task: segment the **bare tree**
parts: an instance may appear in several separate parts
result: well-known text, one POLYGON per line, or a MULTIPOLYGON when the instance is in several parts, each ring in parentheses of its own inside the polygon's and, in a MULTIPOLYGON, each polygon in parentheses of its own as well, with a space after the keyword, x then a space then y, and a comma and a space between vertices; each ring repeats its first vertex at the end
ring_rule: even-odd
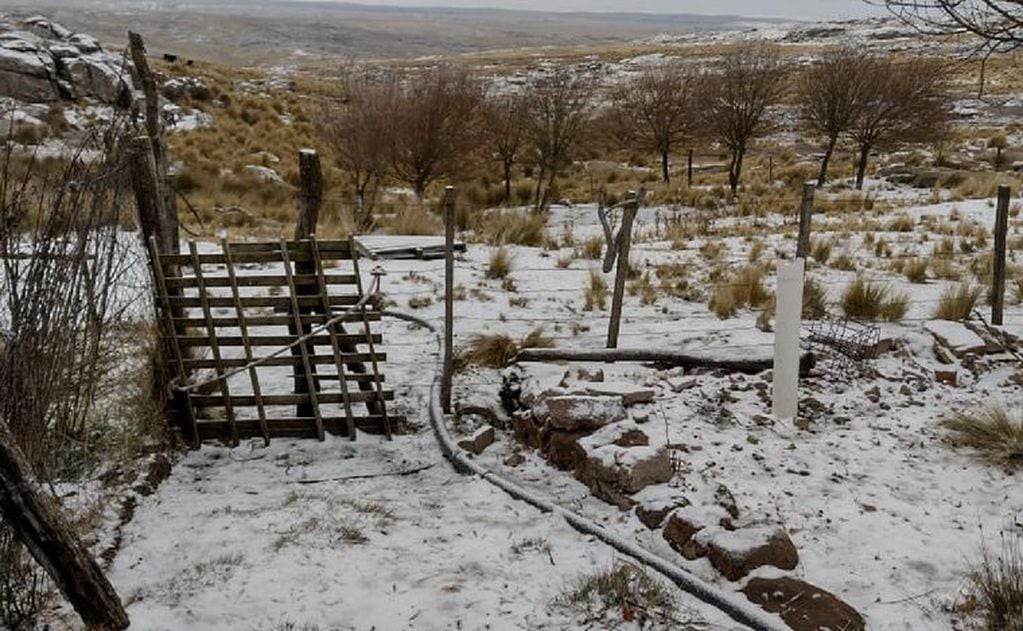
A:
POLYGON ((872 0, 871 4, 886 6, 892 13, 923 31, 933 33, 971 33, 980 37, 984 43, 981 48, 1006 52, 1023 46, 1023 3, 1018 0, 872 0))
POLYGON ((696 76, 679 63, 649 69, 615 92, 614 101, 621 121, 635 132, 644 147, 656 151, 660 157, 662 178, 665 183, 670 182, 670 153, 679 142, 692 131, 695 123, 694 100, 696 76))
POLYGON ((390 109, 397 93, 394 81, 376 82, 365 76, 349 75, 344 77, 343 98, 328 105, 318 120, 318 128, 338 166, 350 176, 356 199, 356 222, 360 230, 372 229, 373 224, 373 209, 380 185, 389 172, 392 125, 390 119, 390 109))
POLYGON ((388 136, 391 142, 391 164, 394 177, 408 184, 421 201, 429 184, 440 178, 452 176, 460 171, 468 161, 466 154, 474 147, 476 127, 472 124, 482 99, 480 83, 464 68, 442 67, 412 77, 398 89, 390 111, 392 130, 388 136))
POLYGON ((546 207, 559 170, 569 165, 577 148, 589 111, 589 81, 563 69, 534 83, 527 92, 530 140, 534 150, 537 170, 537 181, 535 199, 535 209, 540 210, 546 207))
POLYGON ((727 53, 716 71, 705 78, 704 91, 706 102, 703 109, 707 131, 710 136, 719 140, 728 148, 730 154, 729 173, 729 183, 732 194, 736 193, 740 179, 745 155, 752 140, 763 133, 767 127, 766 110, 777 101, 781 93, 785 71, 776 47, 760 44, 744 44, 727 53))
POLYGON ((825 139, 825 149, 818 176, 817 187, 822 187, 827 179, 829 165, 839 138, 848 131, 856 120, 863 105, 864 96, 873 79, 868 72, 872 65, 862 53, 849 49, 841 49, 826 56, 803 73, 797 87, 800 115, 811 129, 825 139))
POLYGON ((868 72, 871 77, 871 89, 864 95, 862 105, 848 133, 857 145, 859 154, 856 170, 856 188, 862 189, 870 152, 879 145, 903 142, 923 142, 935 139, 944 133, 948 110, 945 92, 946 73, 944 64, 936 60, 918 58, 905 62, 888 59, 872 59, 868 72))
POLYGON ((503 202, 508 203, 511 197, 512 169, 518 159, 527 139, 528 103, 523 95, 515 93, 492 96, 484 104, 482 110, 482 126, 483 140, 486 146, 492 153, 495 159, 501 163, 504 187, 503 202))

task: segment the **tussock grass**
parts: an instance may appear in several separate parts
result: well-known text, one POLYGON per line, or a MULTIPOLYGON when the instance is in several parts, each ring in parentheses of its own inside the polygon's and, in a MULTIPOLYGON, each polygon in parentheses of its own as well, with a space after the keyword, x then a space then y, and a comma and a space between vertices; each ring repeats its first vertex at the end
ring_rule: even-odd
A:
POLYGON ((512 267, 512 256, 508 249, 503 246, 501 246, 491 251, 488 267, 485 273, 485 278, 490 280, 503 279, 507 278, 511 271, 512 267))
POLYGON ((485 213, 476 228, 477 233, 483 237, 486 242, 497 245, 512 244, 533 247, 541 247, 548 241, 548 235, 546 225, 546 214, 523 211, 504 210, 485 213))
POLYGON ((492 368, 504 368, 523 348, 554 348, 554 340, 546 335, 541 327, 532 331, 519 341, 506 334, 475 335, 470 341, 468 347, 459 354, 458 362, 460 366, 474 365, 492 368))
POLYGON ((601 272, 597 270, 591 270, 589 280, 589 286, 586 288, 584 296, 584 311, 603 310, 606 308, 608 289, 608 285, 606 280, 601 272))
POLYGON ((885 226, 885 230, 889 232, 912 232, 915 227, 915 221, 908 214, 900 214, 888 222, 885 226))
POLYGON ((894 293, 891 287, 886 284, 867 281, 863 277, 859 277, 845 289, 841 298, 841 306, 845 315, 852 319, 898 321, 904 317, 909 305, 907 295, 894 293))
POLYGON ((611 615, 620 616, 623 621, 647 620, 655 616, 661 619, 671 619, 676 608, 676 604, 670 592, 657 580, 651 577, 646 571, 630 564, 620 563, 613 568, 580 577, 555 598, 556 606, 585 614, 591 619, 600 619, 611 615))
POLYGON ((1019 534, 1015 532, 1003 533, 1001 537, 1002 549, 996 557, 984 546, 980 564, 969 573, 967 591, 968 605, 959 609, 967 609, 969 614, 980 623, 980 627, 988 631, 1018 630, 1023 628, 1023 553, 1019 534))
POLYGON ((935 310, 934 317, 938 319, 956 321, 963 321, 969 319, 982 293, 982 289, 967 282, 956 285, 946 287, 935 310))
POLYGON ((399 210, 382 222, 388 233, 395 235, 440 235, 443 229, 443 224, 440 218, 422 206, 408 206, 399 210))
POLYGON ((771 297, 763 285, 763 268, 750 265, 742 268, 717 285, 711 297, 708 305, 711 310, 721 318, 733 317, 741 308, 758 308, 766 306, 771 297))
POLYGON ((802 314, 804 318, 814 320, 823 318, 827 313, 828 298, 827 293, 823 286, 811 277, 807 276, 804 282, 802 314))
POLYGON ((1023 420, 1018 412, 1010 412, 1002 406, 986 406, 979 409, 959 412, 941 422, 942 426, 950 432, 952 437, 957 443, 973 449, 984 459, 993 463, 1016 467, 1023 463, 1023 420))
POLYGON ((603 254, 603 250, 605 243, 604 237, 598 236, 594 236, 585 240, 576 250, 576 255, 580 258, 595 260, 600 259, 603 254))
POLYGON ((914 258, 903 262, 902 271, 909 282, 914 283, 924 283, 927 279, 927 271, 929 263, 926 259, 918 258, 914 258))
POLYGON ((822 265, 826 265, 831 256, 832 250, 832 243, 830 239, 814 239, 811 243, 811 255, 816 262, 822 265))

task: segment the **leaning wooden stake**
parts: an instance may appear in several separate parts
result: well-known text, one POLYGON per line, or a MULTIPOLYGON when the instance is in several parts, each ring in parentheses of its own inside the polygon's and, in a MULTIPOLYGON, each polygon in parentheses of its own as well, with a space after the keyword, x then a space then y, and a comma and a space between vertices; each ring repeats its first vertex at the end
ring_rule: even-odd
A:
POLYGON ((621 316, 625 287, 628 271, 632 227, 640 206, 645 195, 645 189, 641 188, 631 199, 622 204, 623 209, 622 222, 617 235, 613 234, 602 200, 598 203, 598 215, 603 227, 607 244, 607 250, 604 261, 603 272, 609 273, 616 268, 615 283, 613 293, 612 308, 607 341, 607 348, 617 348, 621 321, 621 316))
POLYGON ((992 297, 992 324, 998 326, 1003 325, 1004 300, 1006 277, 1006 250, 1009 208, 1011 196, 1011 192, 1008 186, 1000 186, 998 190, 994 242, 993 278, 992 297))
POLYGON ((806 259, 809 255, 810 247, 811 226, 813 209, 815 198, 815 185, 808 183, 804 185, 799 217, 799 231, 797 245, 796 258, 806 259))
POLYGON ((81 618, 87 628, 101 630, 126 629, 129 625, 129 620, 118 595, 82 542, 63 518, 55 502, 49 497, 36 489, 32 481, 30 467, 13 440, 9 430, 4 422, 0 422, 0 513, 37 562, 44 568, 81 618))
POLYGON ((454 240, 455 236, 454 197, 454 188, 449 186, 445 189, 444 206, 445 236, 445 316, 443 369, 441 395, 442 406, 445 413, 451 413, 451 405, 453 370, 453 325, 454 279, 454 240))

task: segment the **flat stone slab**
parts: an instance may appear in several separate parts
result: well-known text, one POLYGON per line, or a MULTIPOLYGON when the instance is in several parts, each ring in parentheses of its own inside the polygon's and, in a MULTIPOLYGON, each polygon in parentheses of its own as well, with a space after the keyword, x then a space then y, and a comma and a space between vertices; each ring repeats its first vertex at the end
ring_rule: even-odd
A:
POLYGON ((818 631, 822 629, 852 631, 862 631, 867 628, 865 621, 859 612, 833 594, 827 591, 798 579, 788 577, 770 578, 753 577, 742 591, 749 600, 771 613, 777 613, 795 631, 818 631))
POLYGON ((945 347, 960 359, 968 353, 983 353, 987 347, 985 340, 961 323, 943 320, 933 320, 925 323, 924 328, 932 334, 938 343, 945 347))
POLYGON ((588 384, 585 389, 588 394, 598 396, 616 396, 620 397, 624 406, 629 406, 641 403, 649 403, 653 401, 655 393, 653 389, 640 386, 634 384, 610 382, 596 383, 588 384))
POLYGON ((621 397, 615 396, 591 396, 567 395, 547 397, 545 401, 547 420, 550 426, 556 429, 569 431, 598 429, 605 426, 625 419, 626 415, 621 397))

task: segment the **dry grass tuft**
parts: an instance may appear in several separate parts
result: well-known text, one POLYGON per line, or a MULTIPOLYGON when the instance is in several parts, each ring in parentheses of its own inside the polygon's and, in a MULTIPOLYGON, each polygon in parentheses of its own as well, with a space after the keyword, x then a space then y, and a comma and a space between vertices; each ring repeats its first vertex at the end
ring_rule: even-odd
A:
POLYGON ((764 270, 759 267, 750 265, 742 268, 716 286, 708 304, 709 308, 721 318, 726 318, 734 316, 738 310, 746 307, 753 308, 758 308, 766 306, 771 297, 763 285, 764 270))
POLYGON ((904 294, 895 294, 889 285, 867 281, 859 276, 855 281, 846 288, 841 299, 841 305, 844 313, 847 317, 855 319, 872 320, 884 319, 890 321, 897 321, 902 319, 908 309, 908 296, 904 294))
POLYGON ((506 334, 477 335, 472 338, 467 349, 460 353, 459 364, 463 366, 468 365, 474 365, 493 368, 504 368, 523 348, 550 348, 554 346, 553 339, 545 335, 543 329, 535 329, 519 341, 506 334))
POLYGON ((420 206, 408 206, 388 217, 382 222, 388 233, 395 235, 423 235, 428 236, 441 234, 443 227, 441 219, 427 209, 420 206))
POLYGON ((512 258, 511 254, 507 248, 502 246, 491 251, 488 267, 485 273, 485 278, 491 280, 502 279, 506 279, 510 273, 512 268, 512 258))
POLYGON ((584 576, 578 579, 555 599, 555 604, 560 607, 580 612, 593 620, 601 620, 609 617, 622 621, 630 620, 638 622, 637 628, 644 628, 652 620, 673 620, 676 605, 670 592, 658 581, 650 576, 645 570, 627 563, 620 563, 613 568, 584 576))
POLYGON ((590 282, 585 292, 584 297, 585 301, 584 306, 584 311, 592 311, 596 309, 603 310, 606 308, 608 289, 608 285, 606 280, 601 272, 597 270, 591 270, 590 275, 590 282))
POLYGON ((905 261, 902 267, 902 272, 910 283, 924 283, 927 278, 927 271, 929 264, 927 260, 922 258, 916 258, 905 261))
POLYGON ((945 288, 935 311, 934 317, 938 319, 956 321, 963 321, 969 319, 982 293, 982 289, 967 282, 964 282, 954 286, 949 286, 945 288))
POLYGON ((512 244, 533 247, 541 247, 548 241, 545 214, 522 211, 503 210, 505 211, 492 211, 485 214, 476 227, 477 232, 489 243, 497 245, 512 244))
POLYGON ((984 459, 994 463, 1015 467, 1023 463, 1023 420, 1018 413, 1011 413, 1002 406, 988 406, 976 411, 959 412, 942 422, 943 427, 950 431, 955 441, 960 444, 975 449, 984 459))
POLYGON ((970 572, 967 593, 969 605, 965 607, 986 631, 1018 630, 1023 628, 1023 552, 1020 540, 1021 535, 1016 532, 1002 532, 1002 549, 997 558, 993 558, 991 552, 985 547, 982 552, 981 564, 970 572))

